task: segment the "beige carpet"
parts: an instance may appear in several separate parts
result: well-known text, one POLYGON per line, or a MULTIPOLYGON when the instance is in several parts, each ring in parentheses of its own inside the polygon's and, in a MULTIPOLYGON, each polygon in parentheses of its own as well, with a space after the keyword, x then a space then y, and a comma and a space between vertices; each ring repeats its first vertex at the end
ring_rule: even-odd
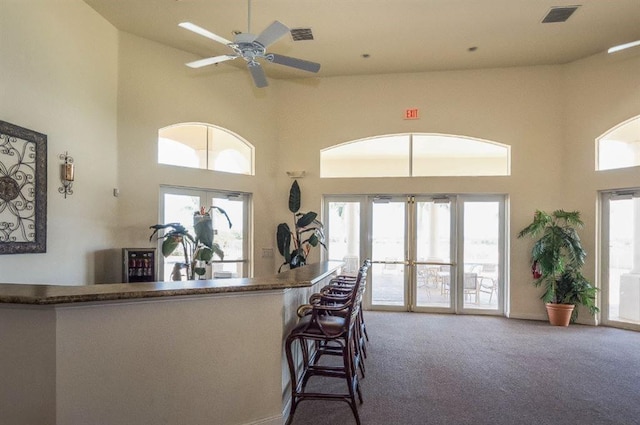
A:
MULTIPOLYGON (((430 424, 477 425, 522 424, 541 425, 640 424, 640 333, 610 328, 573 325, 567 328, 551 327, 546 322, 526 321, 493 317, 374 312, 369 311, 365 313, 371 341, 368 346, 367 375, 361 382, 364 400, 358 411, 363 425, 389 425, 430 424)), ((295 414, 292 425, 329 425, 356 424, 346 402, 302 401, 295 414)), ((309 386, 343 391, 342 383, 334 378, 316 378, 309 386)))

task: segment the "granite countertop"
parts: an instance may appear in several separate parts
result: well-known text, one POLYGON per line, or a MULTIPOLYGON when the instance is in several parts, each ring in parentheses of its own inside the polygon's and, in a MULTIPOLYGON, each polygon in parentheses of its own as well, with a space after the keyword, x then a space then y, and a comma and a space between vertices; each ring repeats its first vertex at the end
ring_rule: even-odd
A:
POLYGON ((45 305, 148 298, 196 295, 218 294, 273 290, 311 286, 328 275, 339 269, 343 264, 339 262, 320 262, 266 277, 199 280, 166 282, 102 284, 73 286, 34 284, 0 284, 0 304, 22 304, 45 305))

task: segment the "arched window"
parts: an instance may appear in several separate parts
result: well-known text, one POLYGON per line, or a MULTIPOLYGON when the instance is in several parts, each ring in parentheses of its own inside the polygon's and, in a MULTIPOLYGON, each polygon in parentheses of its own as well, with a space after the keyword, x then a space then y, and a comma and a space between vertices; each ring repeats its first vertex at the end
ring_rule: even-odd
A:
POLYGON ((510 174, 510 147, 500 143, 460 136, 437 134, 400 134, 380 136, 349 142, 321 150, 321 177, 408 177, 431 176, 504 176, 510 174))
POLYGON ((158 162, 164 164, 205 169, 240 174, 254 175, 254 149, 252 145, 236 134, 228 130, 213 125, 197 123, 182 123, 160 129, 158 135, 158 162))
POLYGON ((596 170, 603 170, 624 168, 636 166, 640 165, 640 115, 616 126, 605 133, 596 140, 597 150, 596 170))

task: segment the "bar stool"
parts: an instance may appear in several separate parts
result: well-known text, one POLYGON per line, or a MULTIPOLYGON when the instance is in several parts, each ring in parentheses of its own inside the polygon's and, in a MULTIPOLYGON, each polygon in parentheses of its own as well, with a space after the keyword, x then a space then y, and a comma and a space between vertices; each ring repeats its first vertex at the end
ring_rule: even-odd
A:
MULTIPOLYGON (((323 305, 338 306, 343 305, 350 300, 353 295, 354 287, 357 276, 348 276, 350 283, 347 284, 343 281, 337 283, 341 276, 338 277, 331 280, 329 284, 324 287, 317 293, 311 295, 309 299, 309 304, 301 305, 298 309, 297 313, 300 318, 311 313, 313 306, 318 304, 323 305)), ((365 370, 364 359, 367 355, 366 350, 364 332, 366 332, 366 328, 364 328, 364 319, 362 315, 362 307, 361 300, 358 309, 358 314, 355 319, 355 337, 356 341, 355 350, 355 364, 360 371, 363 378, 365 377, 365 370)), ((341 348, 328 342, 322 342, 316 341, 315 346, 315 350, 314 363, 317 364, 321 356, 326 354, 333 355, 342 355, 341 348)), ((366 273, 371 264, 369 260, 366 260, 360 270, 364 275, 360 289, 364 292, 366 285, 366 273)), ((343 310, 329 313, 335 315, 344 316, 347 312, 343 310)))
MULTIPOLYGON (((330 280, 329 284, 324 287, 317 293, 311 295, 309 299, 309 303, 299 307, 297 313, 299 317, 309 314, 313 305, 321 304, 334 306, 341 305, 348 301, 352 295, 353 289, 358 276, 348 275, 340 275, 330 280)), ((361 372, 363 379, 365 375, 365 367, 362 357, 366 357, 365 337, 366 329, 364 326, 364 318, 362 314, 362 306, 360 302, 358 317, 356 319, 356 337, 357 341, 355 357, 358 360, 357 365, 361 372)), ((315 362, 319 361, 320 357, 324 354, 342 355, 340 349, 328 343, 322 343, 316 342, 315 362)), ((363 263, 359 271, 365 275, 362 282, 363 290, 366 285, 366 273, 371 264, 370 260, 366 259, 363 263)), ((344 316, 343 312, 338 311, 331 314, 344 316)))
POLYGON ((353 412, 357 425, 361 425, 356 402, 356 393, 361 404, 363 402, 358 377, 359 350, 356 336, 357 320, 365 287, 363 283, 366 279, 367 267, 363 267, 359 272, 348 300, 341 304, 324 304, 317 301, 309 306, 300 306, 309 309, 307 314, 303 314, 295 328, 290 332, 285 341, 285 350, 291 378, 291 407, 287 424, 291 423, 298 404, 304 400, 334 400, 347 402, 353 412), (320 376, 341 378, 346 380, 348 393, 332 393, 307 391, 306 386, 309 379, 314 376, 320 376), (342 365, 321 365, 317 362, 320 355, 328 353, 328 346, 332 354, 341 354, 342 365), (296 341, 299 345, 302 353, 302 371, 298 375, 294 361, 293 349, 296 341))
MULTIPOLYGON (((310 304, 317 302, 335 305, 346 301, 353 290, 354 284, 358 276, 344 275, 340 275, 330 280, 330 283, 321 289, 319 293, 313 294, 310 298, 310 304)), ((357 320, 357 326, 356 330, 359 350, 365 359, 367 356, 366 347, 366 343, 369 339, 363 313, 362 305, 360 305, 357 320)), ((361 271, 365 271, 370 267, 371 263, 369 258, 362 263, 361 271)), ((300 317, 307 312, 302 305, 297 312, 300 317)), ((359 364, 363 378, 365 373, 363 360, 359 364)), ((366 280, 361 285, 366 286, 366 280)))
MULTIPOLYGON (((333 293, 340 293, 342 287, 346 287, 348 289, 342 290, 348 292, 351 288, 355 281, 356 277, 349 275, 341 275, 331 280, 329 285, 328 285, 333 293)), ((366 357, 366 349, 365 345, 364 340, 369 341, 369 338, 364 319, 363 310, 364 309, 360 308, 358 320, 359 322, 359 329, 360 335, 362 339, 361 343, 363 351, 364 356, 366 357)), ((363 263, 363 267, 369 268, 371 265, 370 259, 366 259, 363 263)))

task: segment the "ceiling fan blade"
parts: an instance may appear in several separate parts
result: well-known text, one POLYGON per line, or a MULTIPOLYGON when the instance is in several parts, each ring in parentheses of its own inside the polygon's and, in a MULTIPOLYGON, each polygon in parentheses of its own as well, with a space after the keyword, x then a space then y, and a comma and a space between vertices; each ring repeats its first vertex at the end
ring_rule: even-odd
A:
POLYGON ((194 61, 192 62, 186 63, 186 65, 192 68, 198 68, 218 63, 225 61, 234 59, 238 57, 237 55, 222 55, 220 56, 212 57, 194 61))
POLYGON ((288 27, 278 21, 274 21, 273 23, 260 33, 254 41, 260 44, 265 47, 270 45, 279 39, 290 31, 288 27))
POLYGON ((181 27, 188 30, 223 44, 228 45, 232 43, 232 42, 228 40, 194 24, 190 22, 184 22, 177 24, 181 27))
POLYGON ((282 65, 292 67, 306 71, 311 72, 317 73, 321 66, 319 63, 304 60, 287 56, 271 53, 266 56, 266 59, 271 62, 282 65))
POLYGON ((254 61, 248 63, 248 67, 253 79, 254 83, 258 88, 262 88, 268 86, 268 83, 263 69, 259 63, 254 61))

